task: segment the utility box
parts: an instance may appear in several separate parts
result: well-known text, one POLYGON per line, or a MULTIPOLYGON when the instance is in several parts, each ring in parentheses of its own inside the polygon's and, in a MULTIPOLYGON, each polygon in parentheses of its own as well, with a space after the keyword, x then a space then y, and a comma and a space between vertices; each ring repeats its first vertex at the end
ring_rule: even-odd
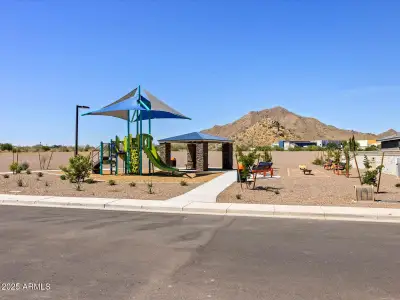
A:
POLYGON ((374 201, 375 199, 374 186, 372 185, 363 185, 361 186, 354 186, 355 190, 355 195, 356 201, 374 201))

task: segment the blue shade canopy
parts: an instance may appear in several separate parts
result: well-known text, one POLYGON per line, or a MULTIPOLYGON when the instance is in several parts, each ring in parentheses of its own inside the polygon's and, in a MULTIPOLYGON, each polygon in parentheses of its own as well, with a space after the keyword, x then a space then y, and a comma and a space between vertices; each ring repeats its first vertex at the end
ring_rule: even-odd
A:
POLYGON ((129 118, 129 111, 134 110, 145 110, 137 102, 137 97, 135 97, 137 89, 136 88, 116 101, 98 110, 83 114, 84 115, 96 115, 111 116, 126 120, 130 119, 129 118))
POLYGON ((139 100, 139 96, 137 92, 137 88, 136 88, 130 92, 116 101, 98 110, 83 114, 84 115, 96 115, 111 116, 123 119, 128 120, 129 111, 133 110, 137 110, 141 111, 141 120, 158 119, 166 118, 185 119, 190 119, 174 109, 170 107, 146 90, 144 90, 146 97, 140 94, 140 102, 139 100))
POLYGON ((166 104, 160 100, 148 91, 144 90, 145 96, 141 95, 141 102, 145 104, 149 110, 143 111, 141 113, 142 120, 155 119, 169 118, 182 119, 190 119, 190 118, 182 114, 176 110, 166 104))
POLYGON ((159 140, 160 143, 180 143, 199 142, 222 143, 232 143, 232 140, 226 138, 207 134, 199 132, 191 132, 193 133, 189 133, 159 140))

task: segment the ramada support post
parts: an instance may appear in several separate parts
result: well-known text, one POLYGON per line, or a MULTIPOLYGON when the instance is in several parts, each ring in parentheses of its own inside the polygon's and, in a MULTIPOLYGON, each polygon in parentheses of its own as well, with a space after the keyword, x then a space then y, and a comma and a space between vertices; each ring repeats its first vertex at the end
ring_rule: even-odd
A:
POLYGON ((159 148, 160 157, 163 162, 169 166, 171 165, 171 143, 160 143, 159 148))
POLYGON ((223 143, 222 146, 222 168, 225 169, 232 169, 233 167, 233 144, 231 143, 223 143))
POLYGON ((188 143, 190 144, 187 144, 187 164, 186 168, 189 169, 196 169, 196 144, 192 143, 188 143))
POLYGON ((203 143, 198 143, 196 146, 196 170, 201 171, 207 171, 208 169, 208 142, 201 142, 203 143))

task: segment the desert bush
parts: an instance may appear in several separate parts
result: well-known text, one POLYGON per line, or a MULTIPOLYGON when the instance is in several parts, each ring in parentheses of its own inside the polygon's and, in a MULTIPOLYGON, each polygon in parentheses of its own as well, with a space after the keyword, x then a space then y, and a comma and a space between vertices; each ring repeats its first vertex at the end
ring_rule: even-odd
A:
POLYGON ((116 184, 115 180, 110 179, 108 182, 108 185, 112 186, 116 185, 116 184))
POLYGON ((0 150, 3 151, 12 151, 13 149, 13 145, 9 143, 3 143, 5 144, 0 144, 0 150))
POLYGON ((148 193, 150 194, 154 194, 153 188, 153 184, 154 183, 150 182, 148 183, 147 184, 148 193))
POLYGON ((16 172, 19 166, 17 162, 14 162, 9 165, 9 170, 13 172, 13 174, 16 172))
POLYGON ((363 150, 366 151, 377 151, 380 149, 375 145, 371 145, 367 147, 363 150))
POLYGON ((39 178, 43 177, 44 174, 42 172, 38 172, 37 175, 39 178))
POLYGON ((28 162, 25 161, 20 164, 20 168, 24 171, 25 171, 30 168, 28 167, 30 166, 28 162))
POLYGON ((66 175, 62 174, 60 177, 61 180, 66 180, 67 179, 66 175))
POLYGON ((400 188, 400 183, 396 183, 395 186, 395 187, 400 188))
POLYGON ((188 184, 185 180, 181 180, 180 183, 181 186, 187 186, 188 184))
POLYGON ((22 171, 22 169, 20 165, 18 165, 16 170, 15 171, 16 174, 20 174, 22 171))
POLYGON ((27 175, 30 175, 31 174, 31 170, 29 169, 27 169, 26 172, 27 175))
POLYGON ((254 164, 258 156, 256 150, 254 150, 248 153, 247 155, 243 153, 243 151, 241 147, 237 146, 236 149, 237 152, 239 157, 238 160, 243 166, 244 168, 242 172, 243 176, 243 177, 247 177, 250 171, 250 169, 254 164))
POLYGON ((135 187, 136 185, 136 183, 134 182, 130 182, 129 185, 131 187, 135 187))
POLYGON ((17 181, 17 185, 18 187, 22 187, 23 186, 23 182, 22 178, 18 178, 17 181))
POLYGON ((90 184, 94 184, 95 182, 95 180, 91 178, 89 178, 85 180, 85 183, 90 184))
POLYGON ((312 162, 312 164, 321 166, 322 165, 324 164, 324 160, 322 158, 318 157, 312 162))
POLYGON ((9 174, 5 174, 2 176, 6 179, 10 178, 9 177, 9 174))
POLYGON ((236 199, 240 200, 241 198, 242 200, 242 195, 240 194, 236 194, 236 199))
POLYGON ((51 150, 51 148, 50 147, 46 145, 42 145, 41 148, 42 151, 46 152, 51 150))
POLYGON ((69 160, 69 165, 66 167, 62 167, 62 170, 65 174, 67 179, 71 181, 76 185, 76 189, 80 191, 82 183, 88 178, 89 178, 92 166, 91 165, 90 158, 89 156, 85 156, 77 155, 78 156, 71 157, 69 160))
POLYGON ((382 165, 377 166, 375 169, 373 169, 369 160, 367 156, 365 154, 363 163, 366 170, 361 177, 362 177, 362 181, 361 179, 362 184, 364 184, 376 186, 377 184, 377 176, 384 166, 382 165))

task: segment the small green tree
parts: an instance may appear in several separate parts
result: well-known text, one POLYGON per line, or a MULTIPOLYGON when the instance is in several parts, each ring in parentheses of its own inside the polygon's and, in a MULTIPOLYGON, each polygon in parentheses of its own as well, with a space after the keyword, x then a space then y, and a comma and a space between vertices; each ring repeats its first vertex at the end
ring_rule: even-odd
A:
POLYGON ((77 155, 78 156, 71 157, 69 160, 69 165, 66 167, 61 167, 61 169, 65 174, 67 178, 68 179, 76 185, 76 190, 81 190, 81 186, 84 181, 90 176, 92 166, 91 165, 90 158, 89 156, 85 156, 77 155))
POLYGON ((367 156, 365 154, 363 163, 366 170, 363 174, 362 177, 362 184, 364 184, 376 186, 377 184, 377 177, 384 167, 383 165, 380 165, 373 169, 371 164, 367 156))
POLYGON ((372 166, 367 156, 365 155, 364 154, 364 158, 363 163, 366 170, 367 168, 367 170, 372 168, 372 166))
POLYGON ((13 174, 18 170, 19 166, 20 165, 16 162, 14 162, 10 164, 9 169, 9 170, 13 172, 13 174))
POLYGON ((244 169, 243 170, 243 177, 247 177, 249 175, 250 171, 250 169, 254 164, 257 159, 258 156, 256 150, 250 151, 247 155, 243 153, 242 149, 238 146, 236 148, 239 158, 239 162, 243 164, 244 169))

